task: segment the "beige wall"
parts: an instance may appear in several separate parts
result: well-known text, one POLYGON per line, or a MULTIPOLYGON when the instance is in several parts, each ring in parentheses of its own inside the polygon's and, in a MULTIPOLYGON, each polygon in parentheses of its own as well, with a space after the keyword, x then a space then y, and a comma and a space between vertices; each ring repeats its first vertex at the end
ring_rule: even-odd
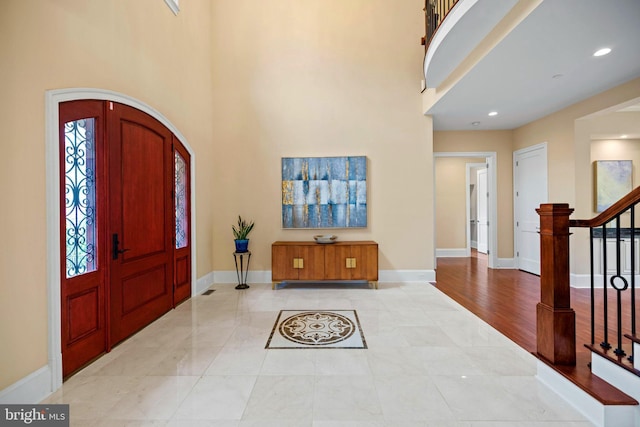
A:
POLYGON ((359 230, 336 230, 341 239, 372 239, 380 242, 380 269, 433 270, 433 195, 432 122, 421 114, 420 87, 423 49, 417 42, 425 31, 421 0, 394 2, 383 0, 275 0, 263 3, 252 0, 192 0, 181 2, 181 12, 175 17, 162 0, 5 0, 0 18, 0 75, 3 97, 0 119, 4 133, 0 163, 2 188, 8 208, 0 210, 0 233, 5 241, 0 259, 0 390, 47 364, 46 225, 45 199, 44 98, 45 90, 74 87, 89 87, 116 91, 137 99, 158 110, 181 131, 195 152, 197 164, 196 182, 198 278, 212 271, 233 270, 231 225, 239 213, 257 223, 251 236, 252 270, 270 270, 270 244, 276 240, 309 240, 315 231, 284 231, 280 225, 280 157, 289 156, 365 155, 368 159, 369 227, 359 230))
MULTIPOLYGON (((575 142, 576 147, 580 147, 580 156, 576 158, 576 173, 580 178, 583 185, 576 185, 577 199, 575 205, 576 210, 575 215, 580 218, 590 218, 596 215, 594 199, 595 178, 593 172, 593 160, 603 160, 615 153, 629 155, 633 161, 634 144, 628 141, 623 144, 614 144, 610 141, 608 145, 609 150, 598 150, 602 145, 597 143, 595 139, 602 135, 624 134, 640 136, 640 112, 610 112, 606 111, 589 116, 576 121, 575 142), (602 157, 600 159, 593 156, 602 157)), ((636 96, 640 95, 640 78, 635 82, 636 96)), ((635 169, 638 165, 634 163, 634 171, 635 169)), ((640 97, 636 102, 640 103, 640 97)))
POLYGON ((211 187, 219 209, 214 211, 213 249, 215 270, 233 270, 231 225, 239 214, 255 221, 256 225, 250 236, 251 269, 270 270, 271 243, 278 240, 311 240, 318 230, 282 230, 281 225, 281 157, 365 155, 368 160, 368 225, 367 229, 331 230, 340 239, 370 239, 379 242, 380 270, 433 269, 432 148, 430 119, 421 115, 420 74, 424 50, 417 42, 424 31, 423 3, 419 0, 396 2, 385 0, 286 0, 263 2, 252 0, 221 0, 213 3, 214 101, 215 156, 220 162, 212 181, 225 184, 211 187))
MULTIPOLYGON (((576 200, 573 206, 575 210, 573 218, 588 219, 596 216, 594 198, 595 177, 593 172, 592 151, 593 137, 597 135, 618 133, 623 134, 640 134, 640 113, 613 113, 605 110, 576 121, 575 144, 580 153, 576 158, 576 172, 577 178, 583 185, 576 184, 576 200)), ((571 242, 571 258, 572 272, 578 275, 585 275, 589 273, 588 266, 589 254, 588 247, 588 233, 586 229, 576 229, 571 242)), ((631 82, 607 92, 595 98, 599 100, 616 105, 629 99, 635 99, 635 102, 640 102, 640 79, 631 82)), ((634 163, 634 170, 638 166, 634 163)))
POLYGON ((573 203, 575 179, 575 148, 573 144, 574 126, 575 117, 569 112, 564 110, 560 112, 514 130, 514 151, 522 149, 545 142, 547 142, 548 191, 549 203, 565 202, 573 203))
POLYGON ((436 224, 435 228, 437 249, 459 249, 466 248, 467 244, 466 232, 467 228, 467 184, 466 180, 467 164, 472 163, 484 163, 486 158, 435 157, 435 212, 436 224))
POLYGON ((636 79, 573 105, 514 130, 514 151, 543 142, 548 142, 549 199, 550 203, 568 203, 579 210, 575 214, 586 215, 590 214, 589 206, 592 206, 590 191, 591 179, 590 152, 591 134, 605 133, 609 129, 620 129, 616 121, 613 126, 606 123, 613 123, 610 117, 605 118, 601 116, 609 116, 611 112, 604 114, 594 114, 640 96, 640 79, 636 79))
MULTIPOLYGON (((588 219, 594 216, 591 152, 592 135, 619 132, 638 133, 638 121, 616 118, 611 115, 614 107, 633 100, 640 103, 640 79, 635 79, 514 130, 514 149, 520 149, 546 141, 548 145, 549 201, 553 203, 568 203, 576 210, 571 218, 588 219)), ((575 274, 588 274, 588 233, 584 230, 573 230, 571 244, 571 271, 575 274)))
MULTIPOLYGON (((176 17, 161 0, 128 1, 124 0, 97 1, 73 0, 4 0, 0 17, 0 84, 3 101, 0 107, 0 125, 3 130, 0 185, 4 200, 0 214, 0 234, 3 238, 0 263, 0 390, 47 364, 47 336, 46 241, 44 111, 45 90, 81 87, 106 89, 126 94, 147 104, 159 111, 179 129, 193 148, 199 165, 205 166, 213 159, 212 139, 210 2, 206 0, 181 1, 182 11, 176 17)), ((213 199, 210 189, 213 178, 211 167, 199 167, 196 175, 198 236, 198 277, 213 269, 211 245, 213 199)))
MULTIPOLYGON (((500 258, 513 258, 513 227, 512 152, 547 141, 548 152, 549 203, 568 203, 577 210, 572 218, 590 218, 595 215, 593 211, 593 190, 591 156, 592 135, 616 133, 640 134, 640 113, 612 113, 611 107, 634 100, 640 96, 640 79, 636 79, 511 131, 504 131, 434 132, 434 152, 463 152, 496 151, 498 155, 498 254, 500 258)), ((584 248, 588 248, 581 230, 575 230, 572 245, 572 272, 581 274, 588 263, 583 262, 588 256, 584 248)), ((453 247, 454 242, 442 241, 438 238, 437 247, 453 247)), ((436 193, 436 207, 440 198, 436 193)))
MULTIPOLYGON (((440 131, 434 132, 434 153, 439 152, 497 152, 497 209, 498 232, 497 241, 498 258, 513 258, 513 175, 512 171, 513 145, 513 132, 509 130, 503 131, 440 131)), ((436 198, 436 206, 441 202, 436 198)))
POLYGON ((252 270, 270 270, 270 244, 276 240, 308 240, 317 231, 281 230, 280 157, 289 156, 365 155, 368 159, 369 225, 366 229, 334 231, 342 239, 372 239, 380 242, 380 268, 384 270, 433 270, 434 197, 433 152, 497 151, 498 207, 498 258, 513 258, 512 151, 547 141, 549 153, 549 184, 551 201, 570 202, 580 216, 591 214, 591 134, 608 127, 598 117, 576 120, 584 116, 640 96, 640 78, 512 131, 434 132, 430 118, 422 116, 420 88, 423 48, 416 42, 425 32, 421 1, 392 2, 385 0, 273 0, 265 3, 252 0, 192 0, 181 2, 181 13, 175 17, 161 0, 54 0, 5 0, 0 20, 0 83, 4 97, 0 117, 4 134, 0 164, 5 209, 0 210, 0 232, 4 239, 0 260, 0 390, 47 364, 46 228, 44 134, 44 91, 70 87, 91 87, 116 91, 140 100, 161 112, 181 131, 196 154, 197 278, 213 271, 233 270, 231 225, 239 213, 257 223, 251 236, 252 270))

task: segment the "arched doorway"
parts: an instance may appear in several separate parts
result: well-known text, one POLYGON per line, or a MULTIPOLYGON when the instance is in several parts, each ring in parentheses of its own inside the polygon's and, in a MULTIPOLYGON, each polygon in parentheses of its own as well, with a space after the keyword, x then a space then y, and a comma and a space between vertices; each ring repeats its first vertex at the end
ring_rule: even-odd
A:
MULTIPOLYGON (((112 183, 102 188, 102 197, 109 201, 109 209, 97 207, 96 212, 108 217, 118 204, 114 198, 117 193, 121 195, 120 218, 141 206, 147 213, 131 215, 122 223, 119 219, 107 224, 98 223, 95 233, 101 233, 102 254, 95 257, 103 266, 111 268, 114 262, 133 264, 140 262, 137 273, 130 275, 121 268, 120 273, 104 275, 109 280, 103 284, 105 295, 115 290, 112 276, 122 278, 117 293, 122 296, 123 285, 129 291, 137 287, 141 292, 134 292, 119 302, 116 309, 103 305, 104 335, 105 349, 137 330, 191 294, 192 273, 195 269, 194 243, 195 227, 192 211, 188 202, 178 206, 180 197, 174 187, 179 179, 176 173, 181 168, 182 202, 192 199, 193 162, 192 151, 184 138, 166 118, 150 107, 134 99, 114 92, 90 89, 71 89, 48 92, 46 100, 47 114, 46 128, 47 170, 47 226, 49 313, 49 368, 53 391, 61 385, 63 376, 63 333, 74 340, 94 334, 101 314, 85 308, 98 305, 100 291, 86 291, 74 306, 61 306, 62 298, 68 296, 62 289, 67 264, 61 255, 66 244, 61 235, 65 209, 60 202, 61 189, 65 188, 62 179, 64 167, 60 153, 60 125, 63 121, 60 106, 67 101, 92 99, 102 103, 112 116, 120 109, 119 122, 109 133, 113 135, 120 128, 129 142, 122 145, 122 134, 118 144, 120 153, 108 153, 106 140, 102 146, 104 162, 101 173, 119 175, 125 169, 133 185, 112 183), (162 159, 161 173, 138 167, 147 154, 162 159), (157 215, 158 206, 162 206, 161 220, 163 231, 148 241, 140 237, 156 230, 159 221, 150 218, 157 215), (88 322, 82 327, 63 325, 69 313, 88 322), (135 243, 136 237, 132 232, 137 229, 138 250, 120 246, 126 233, 130 243, 135 243), (151 254, 164 260, 158 264, 144 257, 151 254), (142 186, 147 189, 151 183, 156 190, 143 193, 136 189, 142 186), (148 150, 152 146, 162 146, 152 154, 148 150), (162 143, 149 145, 148 141, 162 139, 162 143), (151 283, 161 277, 163 283, 159 286, 151 283), (151 309, 136 310, 151 303, 151 309), (178 228, 177 220, 180 214, 183 219, 178 228), (119 321, 120 328, 110 328, 119 321), (163 194, 162 201, 158 201, 158 194, 163 194), (143 126, 135 122, 142 118, 143 126), (160 244, 166 250, 159 251, 160 244)), ((104 177, 102 182, 112 182, 104 177)), ((64 368, 64 376, 70 372, 64 368)))

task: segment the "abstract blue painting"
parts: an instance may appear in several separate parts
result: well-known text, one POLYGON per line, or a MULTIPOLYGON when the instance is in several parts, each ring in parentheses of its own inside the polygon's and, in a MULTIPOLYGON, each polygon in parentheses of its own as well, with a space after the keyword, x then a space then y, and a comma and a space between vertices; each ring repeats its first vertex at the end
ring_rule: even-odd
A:
POLYGON ((283 228, 350 228, 367 226, 366 156, 355 156, 353 157, 322 157, 282 158, 282 220, 283 228))

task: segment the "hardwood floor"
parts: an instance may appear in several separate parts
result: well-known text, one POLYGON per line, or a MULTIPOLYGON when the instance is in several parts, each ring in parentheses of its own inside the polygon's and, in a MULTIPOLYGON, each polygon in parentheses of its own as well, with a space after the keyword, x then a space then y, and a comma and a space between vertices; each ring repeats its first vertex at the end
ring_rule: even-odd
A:
MULTIPOLYGON (((540 299, 540 281, 538 276, 517 270, 509 269, 487 269, 487 256, 473 251, 471 258, 438 258, 434 286, 528 351, 536 354, 536 306, 540 299)), ((591 342, 590 323, 590 290, 571 288, 571 304, 576 314, 576 366, 561 367, 551 366, 556 370, 601 402, 608 404, 628 404, 635 401, 596 376, 592 375, 589 366, 591 353, 584 345, 591 342)), ((596 336, 596 344, 601 339, 596 336)), ((610 335, 610 341, 616 339, 610 335)))

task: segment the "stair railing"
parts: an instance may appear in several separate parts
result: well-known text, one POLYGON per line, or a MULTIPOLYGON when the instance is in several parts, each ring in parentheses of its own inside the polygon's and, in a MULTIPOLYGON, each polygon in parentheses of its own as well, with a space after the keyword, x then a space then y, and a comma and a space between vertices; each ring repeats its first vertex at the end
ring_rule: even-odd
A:
POLYGON ((425 0, 425 6, 423 10, 425 11, 425 26, 426 36, 422 38, 422 43, 425 47, 425 52, 437 29, 451 9, 452 9, 459 0, 425 0))
MULTIPOLYGON (((638 187, 591 220, 570 220, 570 227, 585 227, 590 229, 590 280, 591 302, 591 348, 595 351, 597 330, 601 333, 602 340, 599 344, 605 356, 620 362, 627 353, 624 348, 623 336, 636 337, 636 291, 637 261, 636 234, 640 239, 640 230, 636 229, 636 206, 640 201, 640 187, 638 187), (602 312, 597 314, 596 279, 602 280, 602 312), (609 291, 615 292, 615 305, 611 308, 608 296, 609 291), (615 344, 612 357, 607 353, 615 344), (615 342, 611 344, 610 333, 613 333, 615 342), (615 256, 613 266, 610 260, 610 254, 615 256), (625 313, 628 313, 629 320, 625 322, 625 313), (610 324, 610 318, 614 319, 614 325, 610 324), (602 324, 595 323, 598 318, 602 324)), ((633 362, 633 347, 631 347, 629 361, 633 362)))
MULTIPOLYGON (((570 306, 569 257, 569 244, 570 228, 589 228, 590 254, 591 342, 590 348, 620 365, 627 353, 624 349, 623 336, 636 339, 636 287, 637 261, 636 234, 640 239, 640 231, 635 226, 635 207, 640 201, 640 186, 594 218, 587 220, 569 220, 572 210, 568 204, 542 204, 537 211, 540 216, 541 266, 541 300, 537 307, 537 354, 554 364, 575 365, 575 314, 570 306), (609 291, 615 292, 615 304, 609 304, 609 291), (610 335, 615 336, 613 355, 608 353, 611 348, 610 335), (602 291, 597 293, 596 280, 601 280, 602 291), (596 337, 602 338, 599 351, 595 345, 596 337), (603 307, 599 313, 597 307, 603 307), (611 256, 615 257, 611 263, 611 256)), ((633 347, 628 345, 631 349, 629 360, 633 361, 633 347)))

